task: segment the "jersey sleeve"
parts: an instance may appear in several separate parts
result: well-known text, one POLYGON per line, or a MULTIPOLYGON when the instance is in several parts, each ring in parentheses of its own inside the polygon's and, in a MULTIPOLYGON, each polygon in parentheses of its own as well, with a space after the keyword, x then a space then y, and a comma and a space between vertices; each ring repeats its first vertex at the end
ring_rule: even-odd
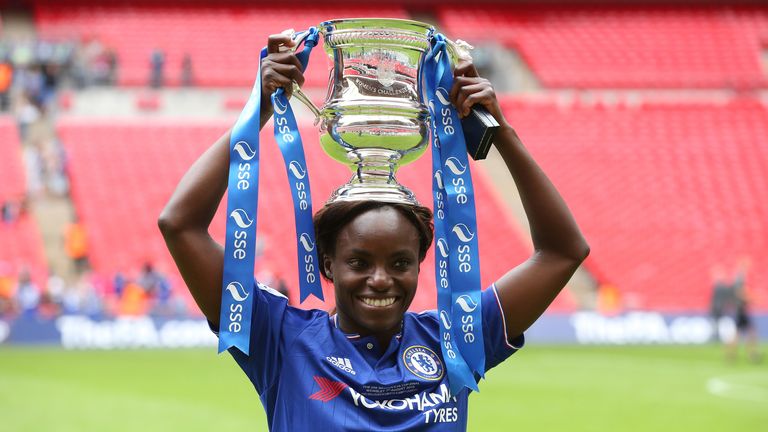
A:
POLYGON ((504 313, 500 302, 495 284, 483 291, 482 296, 483 335, 486 360, 486 371, 496 366, 523 347, 524 343, 524 334, 514 335, 512 339, 507 335, 505 319, 504 313))
POLYGON ((247 356, 235 347, 227 349, 236 362, 249 378, 260 395, 271 387, 281 372, 281 358, 286 348, 290 346, 296 338, 310 323, 311 319, 306 312, 289 306, 287 298, 273 289, 257 283, 254 291, 250 335, 250 352, 247 356))

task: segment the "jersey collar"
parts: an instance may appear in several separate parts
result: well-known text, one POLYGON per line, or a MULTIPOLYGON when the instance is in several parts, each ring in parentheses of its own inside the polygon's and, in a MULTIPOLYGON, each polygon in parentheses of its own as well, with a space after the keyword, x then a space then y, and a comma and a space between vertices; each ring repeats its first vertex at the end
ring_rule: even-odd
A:
MULTIPOLYGON (((354 333, 346 333, 339 327, 338 322, 338 314, 333 314, 330 318, 335 328, 341 332, 349 339, 357 339, 361 338, 361 335, 354 333)), ((402 335, 403 323, 401 320, 400 331, 394 336, 398 339, 400 339, 402 335)))

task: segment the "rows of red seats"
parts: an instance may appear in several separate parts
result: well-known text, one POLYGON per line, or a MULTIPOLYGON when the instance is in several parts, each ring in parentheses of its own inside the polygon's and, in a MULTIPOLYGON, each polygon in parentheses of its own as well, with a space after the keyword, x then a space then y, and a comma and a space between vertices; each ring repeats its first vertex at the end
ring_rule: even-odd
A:
POLYGON ((574 105, 564 106, 553 103, 534 104, 510 98, 504 101, 504 108, 524 142, 561 190, 593 249, 587 266, 605 281, 619 286, 628 307, 668 311, 707 310, 711 291, 710 269, 717 264, 732 268, 741 257, 750 256, 753 263, 749 283, 757 308, 768 309, 768 297, 763 289, 768 285, 768 164, 768 109, 755 101, 736 101, 728 103, 662 103, 615 107, 574 105))
MULTIPOLYGON (((227 123, 120 121, 95 121, 61 120, 58 131, 70 157, 73 200, 90 236, 91 262, 96 271, 106 275, 119 271, 131 273, 146 260, 156 262, 162 270, 172 274, 177 290, 185 291, 156 226, 157 217, 185 170, 228 127, 227 123)), ((259 196, 258 234, 264 249, 257 265, 257 274, 265 270, 284 278, 290 287, 297 287, 296 246, 292 217, 292 204, 283 163, 271 132, 263 132, 262 136, 259 196)), ((475 173, 483 283, 487 286, 528 255, 528 249, 519 238, 511 222, 511 217, 495 195, 485 175, 476 167, 475 173)), ((350 174, 324 154, 317 143, 318 131, 311 125, 305 124, 300 126, 304 140, 315 210, 322 205, 334 188, 349 180, 350 174)), ((402 169, 397 178, 414 190, 421 202, 431 207, 429 155, 402 169)), ((435 306, 434 259, 431 251, 422 268, 419 292, 412 307, 415 311, 435 306)), ((212 224, 211 233, 218 241, 223 241, 225 218, 221 207, 212 224)), ((555 308, 560 310, 573 308, 566 293, 557 302, 555 308)), ((332 290, 326 287, 325 298, 333 298, 332 290)), ((313 300, 308 306, 329 307, 313 300)))
POLYGON ((761 53, 768 34, 768 8, 726 7, 665 7, 647 6, 591 7, 489 6, 480 8, 475 6, 445 6, 439 10, 439 19, 448 35, 478 43, 497 43, 517 50, 544 86, 552 87, 649 88, 667 87, 690 88, 713 87, 751 87, 765 85, 766 79, 761 63, 761 53))
MULTIPOLYGON (((2 270, 17 274, 23 269, 28 270, 39 284, 45 275, 47 268, 42 240, 38 227, 31 215, 26 211, 20 218, 8 223, 0 221, 0 261, 3 265, 2 270)), ((17 203, 24 197, 26 188, 24 170, 22 160, 22 149, 16 125, 12 118, 7 116, 0 116, 0 172, 2 180, 0 182, 0 204, 10 201, 17 203)))
MULTIPOLYGON (((107 48, 114 49, 119 59, 118 82, 123 85, 148 85, 150 74, 150 55, 156 48, 166 53, 166 84, 177 86, 180 82, 182 60, 185 54, 190 54, 195 84, 203 86, 247 86, 252 84, 258 69, 260 51, 266 44, 268 36, 290 28, 300 31, 334 18, 378 16, 382 17, 405 18, 407 13, 398 6, 359 6, 354 4, 341 6, 272 7, 226 6, 203 7, 165 6, 106 6, 60 5, 35 3, 35 24, 40 37, 54 40, 69 39, 88 41, 97 40, 107 48)), ((306 86, 325 87, 328 81, 329 62, 322 47, 313 50, 306 76, 306 86)))
MULTIPOLYGON (((761 65, 761 50, 768 34, 768 9, 752 7, 586 7, 582 6, 556 7, 494 5, 483 7, 450 5, 438 9, 438 23, 449 35, 476 43, 495 42, 517 49, 546 87, 751 87, 765 85, 766 81, 761 65)), ((192 58, 195 79, 200 86, 248 85, 253 81, 258 63, 258 54, 268 35, 289 28, 304 29, 328 19, 357 16, 407 17, 406 11, 399 6, 375 7, 348 5, 339 6, 273 7, 226 6, 202 7, 134 5, 92 6, 38 2, 35 7, 35 19, 38 35, 51 39, 95 39, 116 50, 120 65, 119 82, 125 85, 143 85, 149 81, 149 55, 156 47, 167 53, 167 82, 174 86, 180 82, 182 56, 189 54, 192 58)), ((306 85, 323 87, 327 82, 327 61, 320 48, 313 54, 306 85)))
POLYGON ((19 133, 12 117, 8 116, 0 116, 0 173, 3 173, 2 181, 0 181, 0 201, 12 198, 17 199, 23 195, 25 190, 25 178, 22 161, 22 149, 19 138, 19 133))

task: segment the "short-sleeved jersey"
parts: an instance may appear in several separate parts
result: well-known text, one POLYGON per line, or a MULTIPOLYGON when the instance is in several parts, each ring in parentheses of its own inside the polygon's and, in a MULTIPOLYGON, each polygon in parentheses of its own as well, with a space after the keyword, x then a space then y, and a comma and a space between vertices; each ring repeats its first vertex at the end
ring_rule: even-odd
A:
MULTIPOLYGON (((382 349, 375 337, 346 334, 338 328, 336 316, 320 310, 304 310, 289 306, 286 298, 273 289, 260 285, 255 291, 249 356, 232 347, 229 351, 256 388, 267 414, 270 431, 287 431, 331 430, 336 431, 434 431, 466 431, 468 390, 464 389, 457 395, 449 396, 445 366, 441 356, 439 324, 435 311, 405 314, 400 333, 393 337, 388 347, 382 349)), ((525 338, 521 335, 510 341, 507 336, 505 323, 496 288, 492 286, 482 293, 483 336, 487 370, 491 369, 522 347, 525 338)))

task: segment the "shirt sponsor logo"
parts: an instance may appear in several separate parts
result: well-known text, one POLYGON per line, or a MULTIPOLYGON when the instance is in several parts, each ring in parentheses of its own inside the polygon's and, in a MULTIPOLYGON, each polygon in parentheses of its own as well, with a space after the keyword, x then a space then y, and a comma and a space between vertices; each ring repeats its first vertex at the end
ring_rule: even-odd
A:
POLYGON ((357 375, 353 368, 349 359, 341 357, 333 357, 330 356, 325 359, 332 364, 340 369, 353 375, 357 375))
POLYGON ((406 348, 403 354, 403 362, 407 369, 416 376, 422 379, 430 381, 437 381, 443 378, 444 368, 440 359, 433 351, 426 347, 419 345, 415 345, 406 348))
POLYGON ((370 409, 381 409, 391 411, 400 411, 409 410, 426 411, 445 403, 453 402, 457 402, 457 397, 451 397, 448 388, 446 384, 440 384, 437 392, 423 392, 404 399, 371 400, 356 391, 351 387, 349 388, 352 399, 355 406, 370 409))
POLYGON ((456 422, 460 419, 458 407, 444 404, 455 404, 458 400, 455 396, 451 398, 448 388, 446 384, 440 384, 439 388, 437 392, 424 392, 402 399, 371 400, 360 394, 351 387, 349 389, 354 405, 366 409, 378 409, 386 411, 418 411, 422 413, 425 423, 439 423, 456 422))
POLYGON ((459 408, 455 405, 458 401, 458 397, 450 395, 448 387, 445 383, 441 383, 436 391, 426 391, 401 399, 397 398, 378 400, 372 400, 342 382, 333 381, 319 376, 313 376, 319 387, 318 391, 309 396, 310 399, 325 402, 333 400, 348 388, 353 403, 355 407, 371 410, 379 410, 395 412, 408 411, 417 411, 422 413, 425 423, 432 423, 455 422, 459 420, 459 408))

